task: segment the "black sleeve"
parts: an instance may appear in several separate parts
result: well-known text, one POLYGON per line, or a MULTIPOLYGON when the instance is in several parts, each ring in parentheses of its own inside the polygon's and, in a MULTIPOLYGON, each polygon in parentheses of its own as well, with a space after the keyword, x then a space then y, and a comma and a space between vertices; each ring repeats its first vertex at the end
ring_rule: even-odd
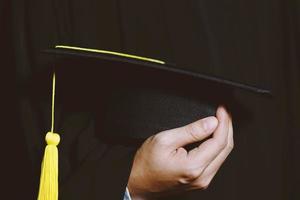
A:
MULTIPOLYGON (((63 175, 61 175, 61 179, 60 198, 66 200, 79 200, 83 199, 92 200, 106 199, 115 200, 119 200, 123 199, 131 168, 132 161, 135 151, 133 148, 117 145, 110 145, 101 143, 95 135, 95 132, 93 126, 94 122, 88 121, 89 125, 73 140, 71 144, 61 144, 62 155, 61 156, 61 164, 63 175)), ((66 127, 64 131, 71 131, 76 132, 73 127, 71 130, 66 127)), ((69 139, 68 134, 70 133, 65 133, 67 141, 69 139)), ((76 121, 68 123, 76 124, 76 121)))
POLYGON ((131 150, 125 147, 120 146, 116 146, 107 149, 102 157, 94 160, 92 159, 87 160, 81 165, 73 172, 71 172, 71 176, 61 186, 60 194, 60 198, 66 200, 79 200, 84 199, 93 200, 100 199, 119 200, 123 199, 124 194, 130 172, 131 166, 131 162, 133 155, 131 150))

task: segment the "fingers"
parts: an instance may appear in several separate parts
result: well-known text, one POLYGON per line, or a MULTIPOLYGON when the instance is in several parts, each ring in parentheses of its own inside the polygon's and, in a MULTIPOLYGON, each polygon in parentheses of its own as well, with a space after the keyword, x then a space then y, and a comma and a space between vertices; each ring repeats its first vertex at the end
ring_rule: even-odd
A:
POLYGON ((197 121, 182 127, 166 131, 159 134, 157 135, 161 139, 165 138, 165 139, 169 145, 170 148, 171 146, 174 150, 176 149, 184 146, 188 144, 200 141, 211 135, 214 130, 216 129, 218 122, 218 121, 215 117, 211 116, 197 121))
POLYGON ((218 126, 213 135, 213 137, 202 143, 199 147, 192 150, 188 153, 188 156, 191 164, 197 166, 199 170, 203 172, 203 171, 223 150, 227 146, 229 135, 230 121, 230 117, 225 108, 221 107, 219 107, 217 111, 218 126))
POLYGON ((229 121, 228 140, 228 142, 225 148, 221 152, 205 169, 202 173, 201 176, 196 179, 192 184, 193 185, 197 187, 204 187, 204 188, 208 186, 213 178, 232 150, 234 145, 233 136, 233 132, 232 121, 230 117, 229 121))

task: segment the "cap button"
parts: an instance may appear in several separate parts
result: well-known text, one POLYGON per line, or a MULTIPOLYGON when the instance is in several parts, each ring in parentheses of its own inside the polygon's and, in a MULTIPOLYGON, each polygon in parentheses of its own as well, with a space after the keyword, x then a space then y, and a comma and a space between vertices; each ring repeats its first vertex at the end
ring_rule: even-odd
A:
POLYGON ((57 146, 58 145, 60 141, 60 137, 59 134, 51 132, 49 132, 46 134, 46 138, 45 139, 48 145, 53 145, 57 146))

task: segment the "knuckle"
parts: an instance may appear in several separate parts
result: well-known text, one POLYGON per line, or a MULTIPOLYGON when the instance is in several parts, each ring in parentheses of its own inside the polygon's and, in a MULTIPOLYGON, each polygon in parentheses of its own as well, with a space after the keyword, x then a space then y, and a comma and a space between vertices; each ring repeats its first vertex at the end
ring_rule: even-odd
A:
POLYGON ((196 168, 189 168, 191 167, 185 169, 181 178, 179 182, 183 184, 186 184, 191 183, 191 182, 199 177, 201 173, 201 170, 200 170, 196 168))
POLYGON ((233 137, 230 137, 229 141, 227 147, 228 145, 228 149, 232 150, 234 147, 234 141, 233 137))
POLYGON ((198 170, 192 169, 185 172, 185 177, 190 180, 192 180, 198 177, 199 173, 198 170))
POLYGON ((168 143, 168 137, 164 136, 166 135, 160 134, 158 134, 152 137, 154 138, 152 140, 154 144, 161 146, 166 146, 168 143))
POLYGON ((231 151, 234 147, 234 142, 232 141, 228 144, 228 147, 231 151))
POLYGON ((224 149, 227 145, 227 140, 217 140, 216 143, 217 148, 220 149, 224 149))
POLYGON ((191 124, 191 131, 193 131, 195 133, 204 132, 203 123, 202 121, 199 121, 191 124))
POLYGON ((202 179, 202 180, 198 182, 197 187, 200 189, 204 190, 208 188, 210 183, 210 180, 206 179, 202 179))
POLYGON ((177 149, 176 152, 178 155, 182 155, 186 156, 188 152, 187 151, 185 148, 181 147, 177 149))
POLYGON ((205 132, 204 131, 204 130, 201 124, 202 123, 193 123, 185 127, 186 128, 186 132, 192 136, 192 137, 195 141, 199 140, 199 133, 205 132))

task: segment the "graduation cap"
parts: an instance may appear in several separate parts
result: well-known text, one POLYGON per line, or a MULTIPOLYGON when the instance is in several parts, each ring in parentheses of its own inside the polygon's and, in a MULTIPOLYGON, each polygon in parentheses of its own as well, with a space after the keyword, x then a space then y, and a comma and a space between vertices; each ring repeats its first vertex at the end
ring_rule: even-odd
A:
POLYGON ((187 124, 200 118, 215 114, 216 107, 221 104, 226 106, 237 122, 241 123, 250 117, 247 111, 235 97, 234 92, 238 90, 247 91, 255 95, 269 97, 272 93, 267 89, 261 88, 201 73, 199 67, 179 66, 161 60, 133 55, 110 51, 58 45, 54 48, 43 51, 53 59, 58 81, 57 97, 65 109, 75 111, 89 110, 95 113, 98 121, 97 132, 101 132, 101 140, 116 143, 140 144, 143 140, 158 132, 187 124))
POLYGON ((54 117, 55 74, 58 83, 56 92, 57 100, 68 110, 78 111, 87 110, 94 112, 99 124, 97 132, 101 132, 101 140, 114 143, 133 144, 139 143, 148 137, 161 131, 181 126, 201 118, 211 115, 215 115, 216 107, 221 104, 226 106, 233 115, 239 120, 247 118, 247 113, 234 97, 234 90, 243 90, 266 97, 272 95, 269 90, 232 81, 201 73, 200 69, 183 66, 179 66, 161 60, 134 55, 111 51, 60 45, 53 48, 42 51, 53 58, 54 68, 52 102, 52 128, 46 137, 47 145, 43 162, 39 196, 39 200, 46 199, 44 195, 51 195, 51 200, 56 200, 58 195, 57 190, 49 192, 47 188, 57 188, 57 145, 59 141, 59 136, 53 133, 54 117), (56 171, 49 167, 51 163, 55 165, 56 171))

